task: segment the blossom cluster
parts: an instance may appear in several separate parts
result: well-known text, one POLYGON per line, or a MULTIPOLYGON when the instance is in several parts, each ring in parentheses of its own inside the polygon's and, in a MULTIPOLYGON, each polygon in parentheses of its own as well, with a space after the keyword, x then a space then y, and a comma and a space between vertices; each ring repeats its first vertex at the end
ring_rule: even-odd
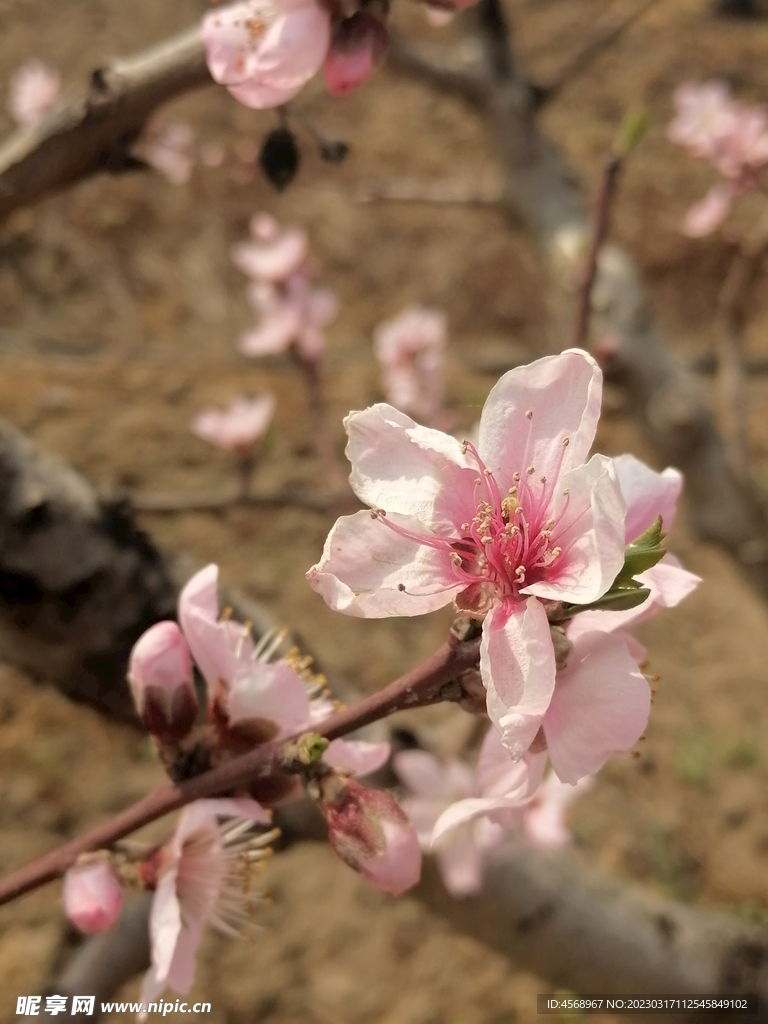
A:
POLYGON ((233 246, 232 261, 249 279, 248 300, 260 318, 257 327, 242 334, 237 343, 239 350, 247 356, 258 357, 292 351, 300 362, 316 363, 322 356, 325 346, 324 328, 335 318, 338 308, 336 297, 327 289, 315 287, 312 283, 306 232, 296 228, 282 228, 269 214, 261 213, 252 218, 250 225, 250 240, 233 246))
POLYGON ((524 787, 533 787, 532 755, 545 749, 557 778, 570 785, 597 771, 613 753, 630 750, 644 732, 650 711, 650 687, 638 662, 644 653, 625 631, 661 607, 677 604, 699 582, 660 547, 661 523, 671 525, 682 481, 677 470, 656 473, 632 457, 589 456, 600 410, 602 378, 598 364, 582 350, 571 350, 507 372, 492 390, 481 415, 478 446, 419 425, 393 407, 381 404, 346 417, 352 489, 370 509, 338 520, 327 539, 322 558, 308 573, 309 584, 335 609, 359 617, 424 614, 450 604, 482 623, 480 673, 486 691, 487 713, 511 759, 526 765, 524 787))
POLYGON ((689 209, 684 222, 684 232, 694 238, 709 234, 722 224, 729 212, 734 199, 761 187, 765 170, 768 165, 768 108, 762 105, 744 105, 733 99, 725 82, 715 80, 698 85, 691 83, 680 86, 674 94, 676 113, 668 128, 669 139, 684 147, 692 157, 709 160, 723 179, 713 186, 702 200, 689 209))
POLYGON ((391 405, 427 424, 434 424, 441 409, 444 389, 444 360, 447 337, 446 317, 442 311, 412 305, 394 319, 381 323, 374 332, 374 352, 381 366, 385 396, 391 405))

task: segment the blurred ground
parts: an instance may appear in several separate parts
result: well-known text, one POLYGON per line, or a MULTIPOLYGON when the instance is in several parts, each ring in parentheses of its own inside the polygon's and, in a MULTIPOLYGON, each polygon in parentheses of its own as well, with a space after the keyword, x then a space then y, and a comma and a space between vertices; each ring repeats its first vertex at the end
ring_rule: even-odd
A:
MULTIPOLYGON (((353 147, 343 167, 324 165, 304 138, 304 163, 295 186, 279 197, 231 153, 234 141, 260 139, 275 116, 249 112, 213 88, 182 101, 172 114, 190 119, 199 142, 222 141, 230 154, 222 169, 197 168, 190 184, 179 189, 149 175, 95 180, 15 215, 0 231, 0 412, 107 491, 211 489, 228 479, 228 461, 189 434, 188 422, 202 406, 268 387, 280 396, 276 426, 261 480, 321 488, 299 384, 288 364, 251 364, 233 352, 233 336, 249 322, 243 280, 228 262, 229 245, 244 236, 251 213, 263 209, 309 230, 321 277, 341 297, 341 315, 329 333, 328 386, 334 420, 380 396, 369 344, 373 325, 413 301, 444 306, 451 325, 449 399, 461 428, 473 424, 494 378, 481 367, 545 350, 541 290, 532 253, 499 213, 487 210, 353 202, 356 184, 401 179, 493 184, 499 173, 481 128, 462 106, 383 73, 361 91, 339 102, 312 87, 297 105, 353 147)), ((720 552, 696 545, 680 522, 673 548, 706 582, 686 604, 642 631, 661 681, 641 758, 612 761, 572 815, 576 843, 606 869, 674 895, 768 921, 768 759, 763 738, 768 728, 768 614, 720 552)), ((302 847, 276 859, 269 876, 274 902, 264 934, 251 944, 206 939, 193 996, 212 1002, 214 1024, 264 1021, 285 1024, 524 1024, 535 1019, 535 994, 548 987, 444 926, 408 900, 393 902, 371 890, 322 849, 302 847)), ((545 122, 587 182, 595 182, 600 162, 627 108, 643 103, 653 115, 652 127, 626 172, 614 231, 639 257, 664 328, 682 355, 709 352, 714 301, 728 260, 721 241, 687 241, 677 230, 683 212, 710 184, 709 174, 664 140, 673 89, 681 80, 727 75, 743 98, 768 99, 768 24, 714 21, 702 0, 661 0, 546 112, 545 122)), ((159 777, 148 743, 3 667, 0 671, 0 871, 9 870, 133 800, 159 777)), ((315 513, 242 511, 145 517, 145 525, 165 547, 222 565, 222 575, 300 627, 329 670, 368 690, 391 678, 439 641, 446 620, 362 622, 334 616, 307 587, 302 574, 317 559, 330 522, 315 513)), ((36 55, 60 66, 66 84, 74 86, 104 57, 141 48, 191 23, 205 8, 203 2, 0 0, 0 92, 19 61, 36 55)), ((64 930, 55 886, 0 912, 0 1020, 8 1020, 18 995, 36 990, 56 966, 64 930)), ((545 81, 574 52, 606 5, 600 0, 518 0, 513 6, 517 44, 533 76, 545 81)), ((751 440, 757 474, 768 483, 768 381, 750 382, 751 440)), ((649 455, 617 401, 601 428, 599 450, 649 455)), ((765 355, 768 295, 763 285, 751 299, 748 348, 765 355)), ((433 44, 456 37, 423 28, 420 12, 407 7, 397 14, 433 44)))

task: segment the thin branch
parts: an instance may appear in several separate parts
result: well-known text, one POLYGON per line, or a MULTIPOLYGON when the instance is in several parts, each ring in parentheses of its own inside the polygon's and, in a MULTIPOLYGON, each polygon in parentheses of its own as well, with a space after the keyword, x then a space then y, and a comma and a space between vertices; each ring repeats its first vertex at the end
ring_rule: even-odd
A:
POLYGON ((236 507, 256 507, 273 508, 296 507, 323 513, 349 508, 355 511, 362 506, 351 497, 345 502, 334 495, 319 495, 311 491, 290 489, 274 492, 251 490, 245 493, 239 487, 222 491, 201 492, 188 494, 168 492, 129 494, 126 499, 132 509, 138 512, 167 513, 198 511, 219 511, 236 507))
POLYGON ((476 72, 440 64, 417 52, 393 31, 390 35, 387 56, 387 66, 401 74, 426 82, 438 91, 457 96, 474 106, 484 108, 487 103, 488 86, 484 78, 476 72))
POLYGON ((336 494, 347 492, 347 474, 341 463, 334 444, 333 437, 329 429, 327 407, 318 359, 306 358, 294 347, 292 351, 293 357, 304 379, 310 420, 313 432, 313 440, 318 457, 322 464, 328 481, 336 494))
POLYGON ((90 175, 103 171, 116 173, 131 167, 130 148, 152 114, 162 104, 188 91, 213 83, 208 71, 200 35, 200 26, 196 26, 150 49, 94 70, 87 88, 56 107, 37 125, 17 132, 0 145, 0 220, 18 207, 35 201, 45 194, 68 186, 90 175))
POLYGON ((573 55, 549 82, 539 87, 539 101, 541 105, 549 103, 558 97, 564 88, 587 71, 596 58, 602 54, 658 0, 640 0, 629 11, 616 13, 614 7, 610 8, 598 21, 593 35, 577 53, 573 55))
POLYGON ((618 154, 612 153, 605 161, 591 227, 589 245, 578 286, 577 301, 570 347, 579 348, 587 348, 588 342, 592 292, 597 275, 599 254, 608 234, 612 207, 615 196, 622 159, 618 154))
MULTIPOLYGON (((147 824, 174 811, 195 800, 251 789, 258 793, 259 784, 266 784, 272 776, 279 775, 283 743, 268 743, 177 786, 164 785, 106 822, 0 881, 0 906, 61 876, 83 853, 108 846, 147 824)), ((314 731, 331 740, 386 717, 398 711, 461 697, 462 691, 457 681, 464 672, 478 664, 479 641, 463 642, 452 636, 442 647, 418 666, 376 693, 337 713, 320 723, 314 731)), ((298 733, 283 742, 298 739, 298 733)))
POLYGON ((743 482, 749 477, 749 455, 745 369, 742 347, 746 300, 768 241, 761 239, 754 244, 738 243, 718 298, 718 376, 725 435, 729 445, 731 461, 734 471, 743 482))

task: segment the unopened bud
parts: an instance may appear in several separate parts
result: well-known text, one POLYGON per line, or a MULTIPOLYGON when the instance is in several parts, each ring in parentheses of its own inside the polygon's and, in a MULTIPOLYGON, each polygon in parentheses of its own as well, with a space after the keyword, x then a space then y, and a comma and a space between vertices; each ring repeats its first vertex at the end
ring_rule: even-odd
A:
POLYGON ((178 741, 189 733, 197 718, 198 704, 193 682, 191 656, 184 636, 175 621, 164 621, 156 624, 144 633, 135 645, 130 656, 128 678, 135 704, 142 722, 149 732, 163 741, 178 741))
POLYGON ((366 12, 358 11, 352 16, 341 21, 336 28, 324 62, 324 75, 328 91, 335 96, 345 95, 368 79, 385 54, 388 43, 387 29, 379 19, 366 12))
POLYGON ((321 783, 320 807, 328 824, 330 844, 340 858, 381 890, 396 896, 401 894, 418 882, 421 871, 421 851, 416 831, 399 805, 386 793, 364 787, 353 779, 343 780, 332 774, 325 777, 321 783))
POLYGON ((122 908, 122 896, 119 882, 108 862, 102 858, 75 865, 67 871, 64 877, 63 902, 66 915, 73 925, 84 934, 91 934, 107 930, 117 922, 122 908))

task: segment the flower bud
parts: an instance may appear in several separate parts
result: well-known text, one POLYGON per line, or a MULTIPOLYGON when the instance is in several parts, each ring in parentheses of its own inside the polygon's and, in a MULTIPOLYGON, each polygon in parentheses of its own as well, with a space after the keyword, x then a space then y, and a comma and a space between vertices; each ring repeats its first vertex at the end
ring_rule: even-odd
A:
POLYGON ((358 11, 352 16, 341 21, 335 31, 324 62, 324 75, 328 91, 335 96, 345 95, 368 79, 384 55, 388 42, 387 29, 379 19, 368 13, 358 11))
POLYGON ((68 870, 64 877, 63 902, 66 915, 73 925, 86 935, 107 930, 117 922, 122 908, 122 896, 119 883, 109 864, 104 860, 93 861, 77 864, 68 870))
POLYGON ((387 793, 366 788, 352 779, 344 781, 335 775, 328 775, 321 782, 320 806, 328 824, 330 844, 338 856, 382 891, 398 896, 418 882, 421 871, 421 849, 416 832, 402 809, 387 793))
POLYGON ((141 721, 149 732, 164 741, 180 740, 187 735, 196 721, 198 704, 193 682, 191 656, 184 636, 175 621, 164 621, 156 624, 144 633, 134 646, 129 660, 128 680, 141 721))

